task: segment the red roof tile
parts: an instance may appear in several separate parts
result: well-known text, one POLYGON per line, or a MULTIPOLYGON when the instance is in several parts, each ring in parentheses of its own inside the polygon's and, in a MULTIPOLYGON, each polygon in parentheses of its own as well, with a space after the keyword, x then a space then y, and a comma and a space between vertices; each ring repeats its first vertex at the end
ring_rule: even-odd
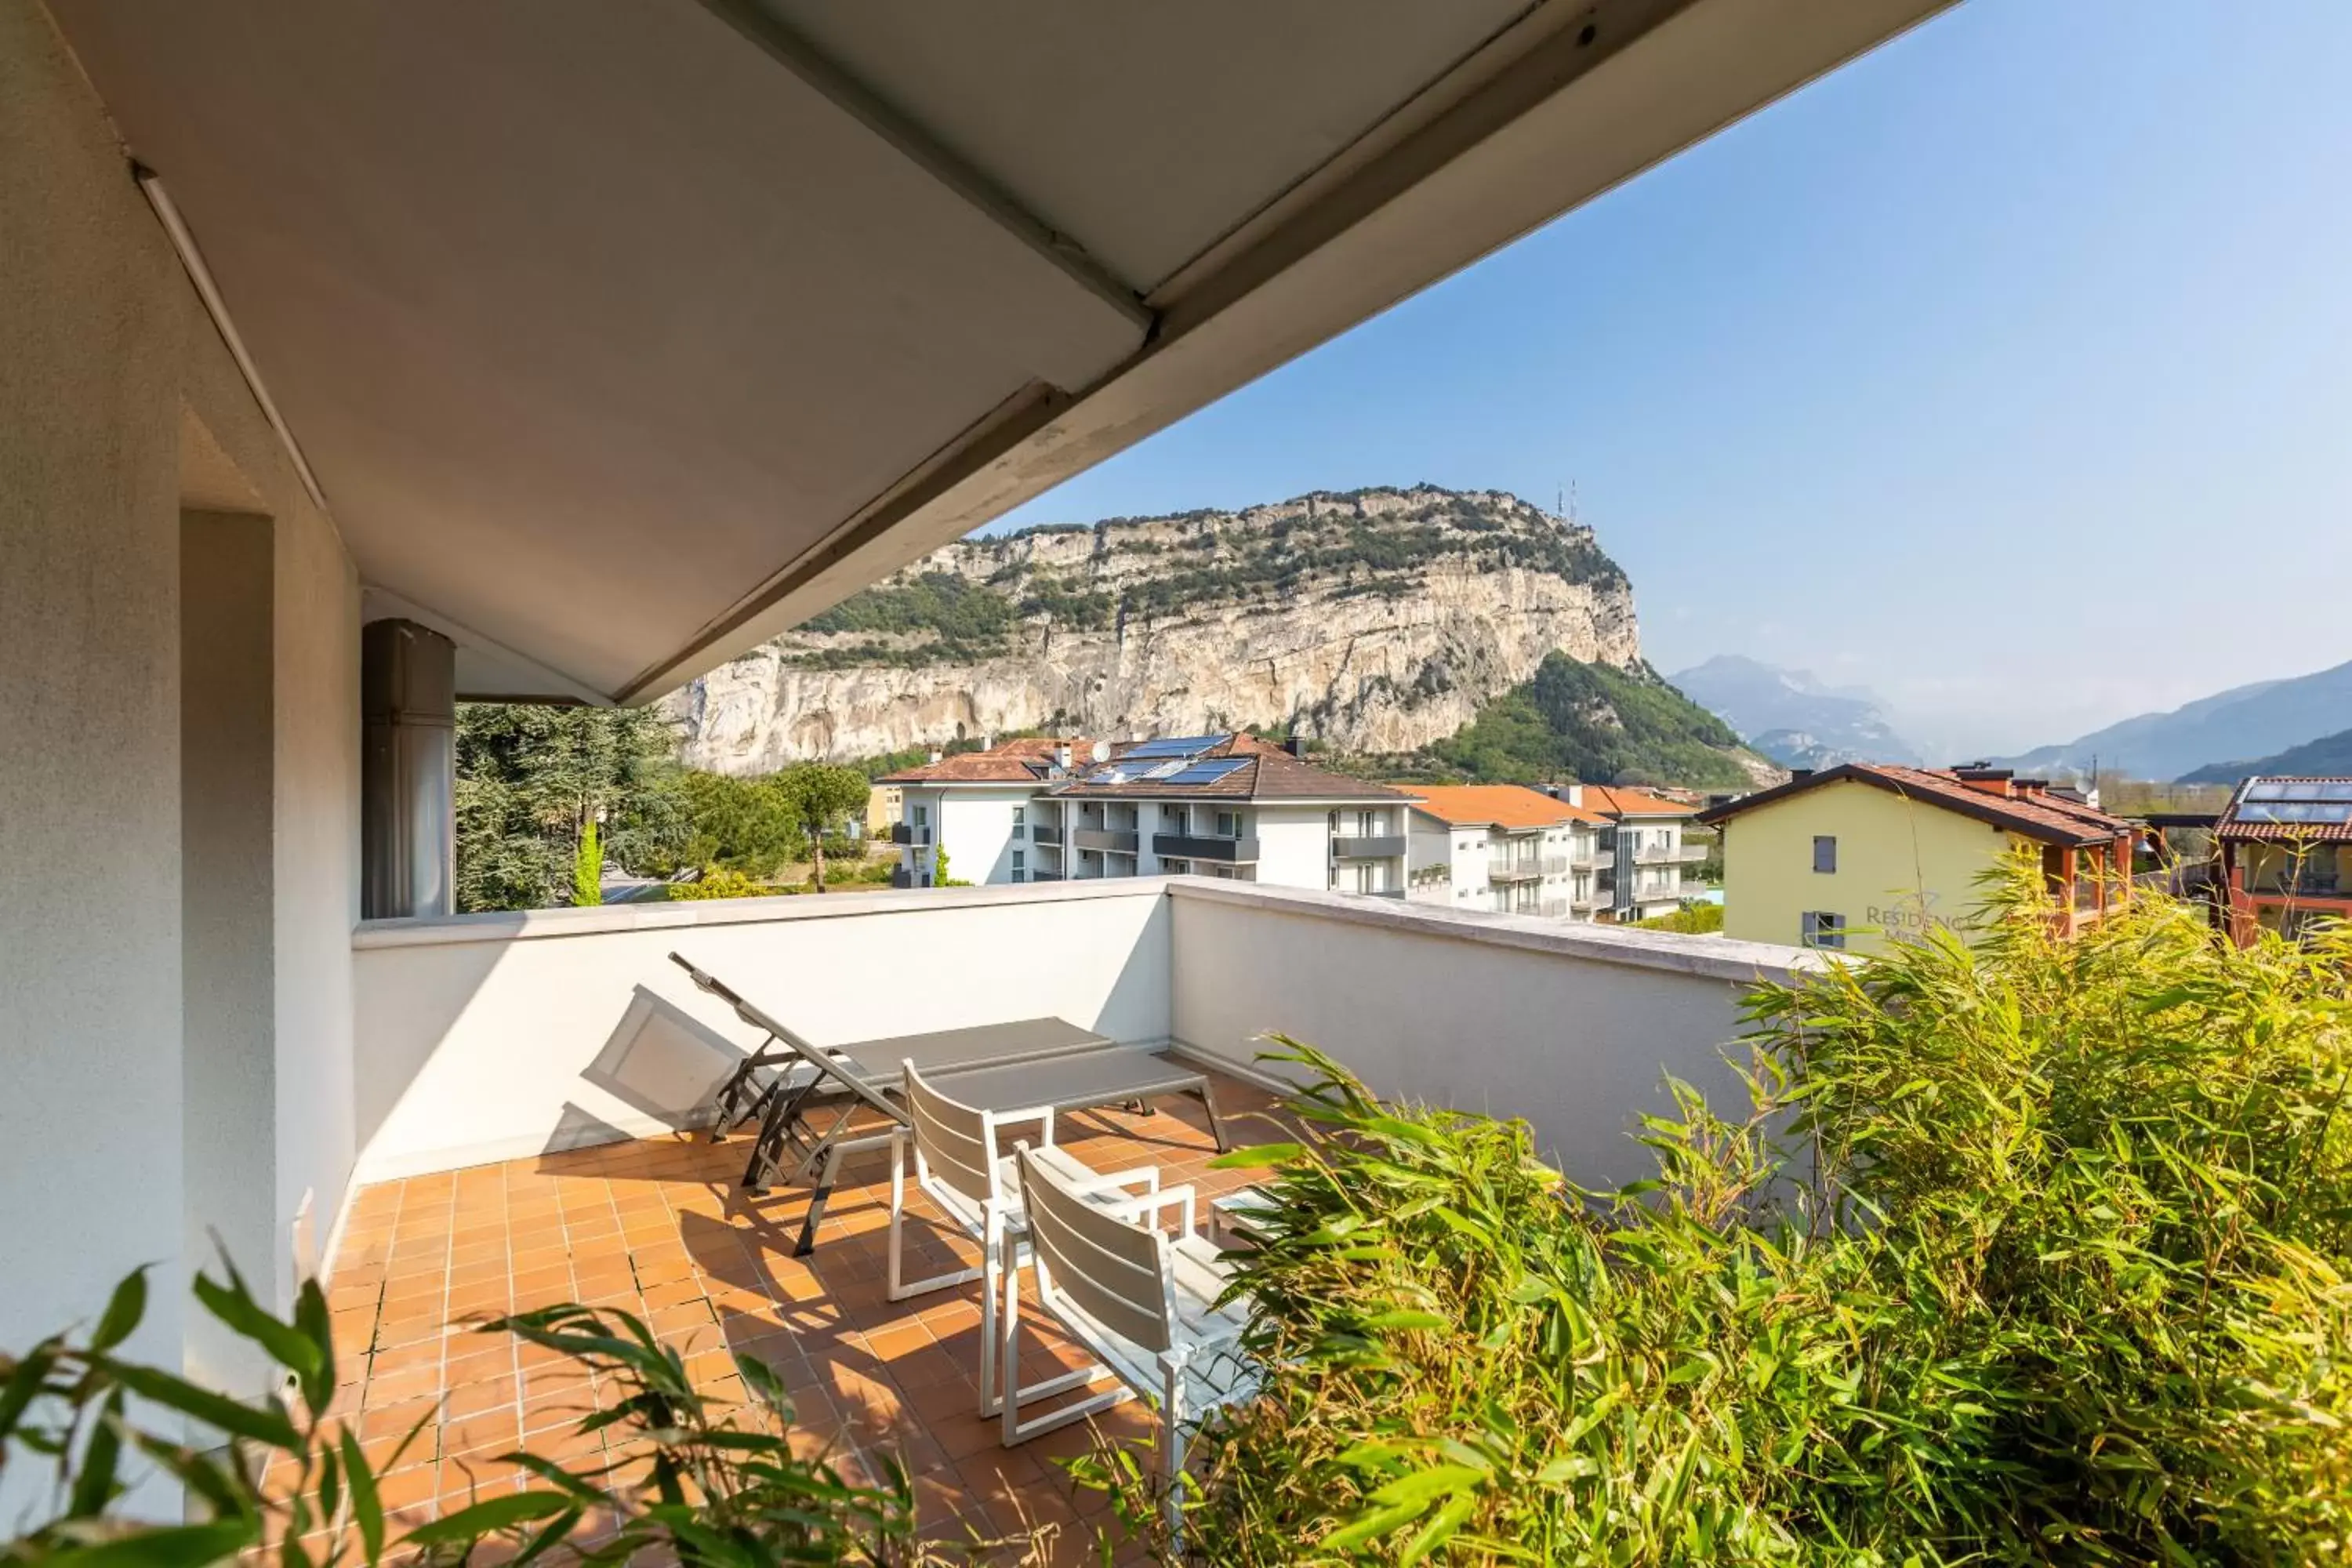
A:
POLYGON ((1697 820, 1710 826, 1800 793, 1843 781, 1864 784, 1990 823, 2038 841, 2081 847, 2141 833, 2141 825, 2046 793, 2005 796, 1971 787, 1952 772, 1874 763, 1846 763, 1701 811, 1697 820))
POLYGON ((1494 785, 1435 785, 1415 786, 1423 802, 1416 809, 1450 825, 1488 825, 1508 828, 1541 827, 1573 821, 1597 824, 1607 820, 1599 811, 1572 805, 1521 784, 1494 785))

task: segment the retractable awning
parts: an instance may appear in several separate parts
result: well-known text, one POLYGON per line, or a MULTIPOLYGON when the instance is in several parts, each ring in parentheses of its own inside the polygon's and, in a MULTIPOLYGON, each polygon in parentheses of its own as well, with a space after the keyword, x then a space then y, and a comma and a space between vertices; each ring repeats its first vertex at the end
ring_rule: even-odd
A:
POLYGON ((376 604, 453 633, 467 692, 646 700, 1202 405, 1918 20, 1944 0, 1675 0, 1528 5, 1525 0, 402 0, 398 2, 53 0, 63 27, 138 159, 169 194, 257 372, 315 477, 376 604))

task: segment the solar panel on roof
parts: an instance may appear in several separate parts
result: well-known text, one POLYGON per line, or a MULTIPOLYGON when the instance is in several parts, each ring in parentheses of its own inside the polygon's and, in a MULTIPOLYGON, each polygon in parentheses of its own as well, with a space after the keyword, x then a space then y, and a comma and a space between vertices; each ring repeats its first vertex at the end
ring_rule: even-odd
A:
POLYGON ((2267 781, 2256 783, 2248 788, 2246 798, 2250 801, 2269 801, 2287 798, 2290 786, 2283 781, 2267 781))
POLYGON ((2268 801, 2247 804, 2239 814, 2239 819, 2245 822, 2286 825, 2307 824, 2352 824, 2352 801, 2330 802, 2303 801, 2268 801))
POLYGON ((1168 781, 1174 784, 1195 785, 1216 782, 1246 764, 1246 759, 1213 759, 1193 763, 1168 781))
POLYGON ((1122 754, 1122 760, 1137 760, 1175 757, 1183 758, 1196 756, 1215 745, 1224 738, 1221 735, 1160 739, 1145 742, 1127 749, 1122 754))
POLYGON ((2352 802, 2352 781, 2336 781, 2321 784, 2316 791, 2317 797, 2328 801, 2344 801, 2352 802))
POLYGON ((1145 780, 1158 780, 1169 778, 1183 770, 1188 764, 1186 759, 1179 757, 1166 762, 1157 763, 1139 776, 1145 780))

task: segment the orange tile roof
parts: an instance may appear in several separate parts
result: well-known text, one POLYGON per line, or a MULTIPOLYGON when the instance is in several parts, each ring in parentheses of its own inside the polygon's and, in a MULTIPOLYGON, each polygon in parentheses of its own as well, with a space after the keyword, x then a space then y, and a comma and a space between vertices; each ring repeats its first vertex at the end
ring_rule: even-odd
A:
POLYGON ((1508 828, 1541 827, 1573 821, 1598 823, 1607 820, 1596 811, 1573 805, 1523 785, 1435 785, 1415 786, 1424 802, 1416 808, 1450 825, 1490 825, 1508 828))
POLYGON ((1058 747, 1068 745, 1073 752, 1073 767, 1085 765, 1090 759, 1094 742, 1080 738, 1032 737, 1007 741, 989 750, 961 753, 889 774, 875 782, 888 784, 971 783, 1030 783, 1045 778, 1058 747))
POLYGON ((1695 805, 1676 801, 1641 789, 1591 784, 1582 786, 1585 802, 1610 816, 1695 816, 1699 809, 1695 805))

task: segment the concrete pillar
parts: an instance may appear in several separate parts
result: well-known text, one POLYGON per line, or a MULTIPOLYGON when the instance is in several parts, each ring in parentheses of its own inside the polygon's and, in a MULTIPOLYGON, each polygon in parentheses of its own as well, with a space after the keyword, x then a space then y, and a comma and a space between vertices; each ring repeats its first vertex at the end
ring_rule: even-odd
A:
MULTIPOLYGON (((258 1290, 275 1288, 278 1250, 275 1209, 276 1102, 274 540, 269 518, 188 511, 181 526, 180 696, 184 1042, 181 1069, 183 1275, 211 1266, 221 1247, 258 1290)), ((184 1361, 189 1374, 214 1386, 257 1394, 268 1364, 254 1347, 199 1313, 189 1320, 184 1361)))

